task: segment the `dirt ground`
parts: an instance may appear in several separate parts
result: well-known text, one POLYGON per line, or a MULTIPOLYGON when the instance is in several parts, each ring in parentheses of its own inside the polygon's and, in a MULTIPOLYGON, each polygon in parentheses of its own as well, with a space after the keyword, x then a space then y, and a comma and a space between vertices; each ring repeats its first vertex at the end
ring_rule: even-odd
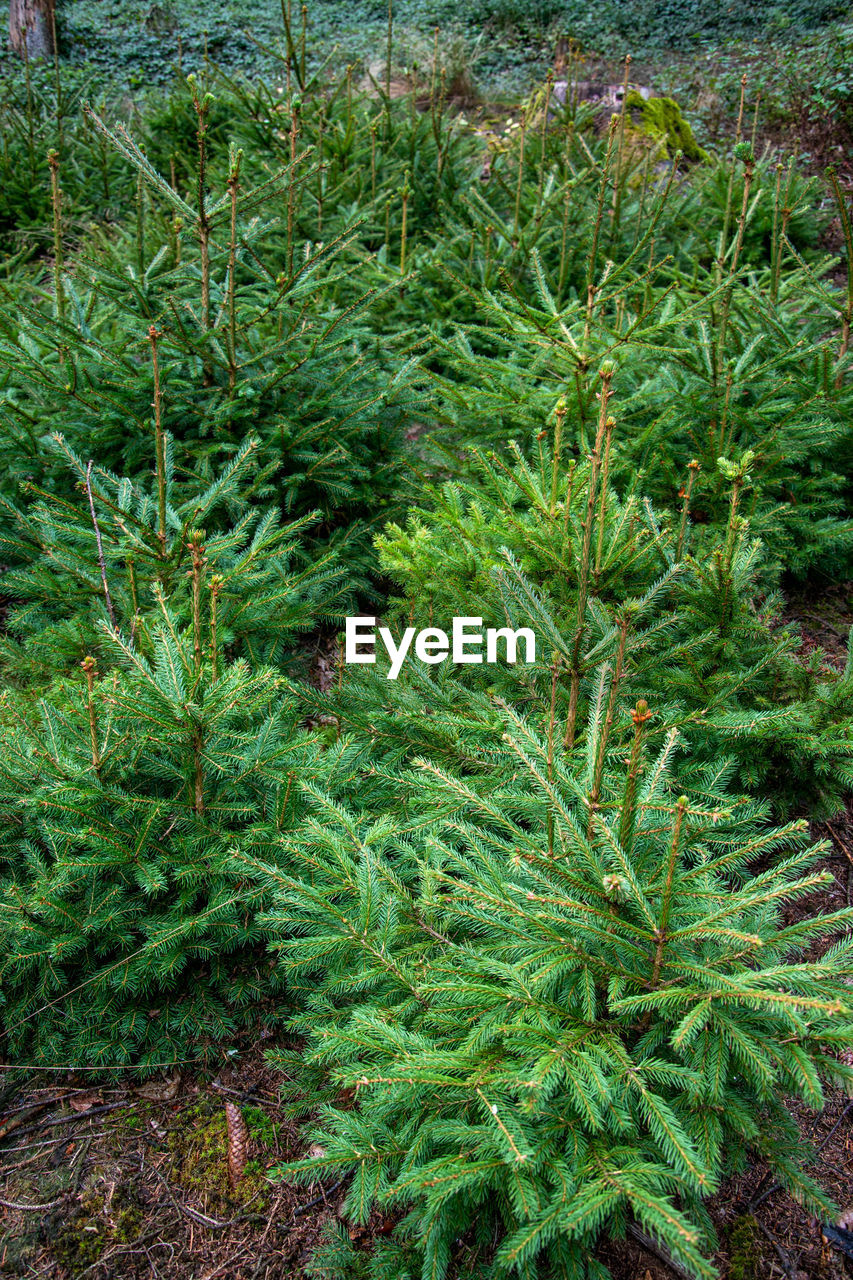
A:
POLYGON ((7 1098, 0 1127, 0 1274, 58 1280, 68 1277, 129 1278, 260 1280, 300 1275, 324 1223, 338 1212, 345 1193, 345 1186, 297 1188, 267 1180, 266 1171, 281 1161, 308 1153, 297 1125, 285 1118, 278 1100, 278 1080, 256 1052, 242 1061, 238 1069, 206 1079, 175 1076, 141 1086, 88 1087, 73 1075, 59 1086, 38 1081, 7 1098), (229 1181, 226 1105, 234 1102, 245 1117, 248 1133, 248 1161, 234 1188, 229 1181))

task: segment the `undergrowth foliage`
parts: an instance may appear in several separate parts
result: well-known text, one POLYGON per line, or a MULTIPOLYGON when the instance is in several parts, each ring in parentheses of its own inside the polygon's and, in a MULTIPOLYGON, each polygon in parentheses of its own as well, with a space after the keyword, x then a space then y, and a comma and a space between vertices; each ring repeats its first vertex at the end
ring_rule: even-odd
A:
POLYGON ((209 1062, 277 1027, 297 1032, 304 1048, 274 1058, 287 1069, 295 1111, 312 1112, 321 1154, 281 1169, 283 1178, 348 1178, 346 1216, 362 1224, 380 1204, 395 1226, 368 1256, 335 1232, 316 1251, 314 1273, 339 1280, 477 1275, 604 1277, 597 1242, 639 1224, 695 1276, 710 1275, 714 1236, 704 1200, 754 1156, 815 1213, 832 1213, 786 1105, 793 1096, 818 1109, 829 1086, 851 1089, 850 910, 813 916, 807 899, 827 884, 803 817, 833 814, 853 784, 853 662, 804 652, 779 584, 850 574, 852 236, 844 191, 829 175, 846 254, 824 253, 819 183, 749 141, 744 95, 731 147, 680 154, 625 106, 607 122, 548 79, 504 126, 473 128, 456 109, 437 37, 429 63, 393 82, 393 10, 385 63, 364 85, 317 71, 301 35, 288 32, 278 83, 253 83, 209 65, 144 111, 27 66, 5 108, 0 236, 8 253, 0 286, 0 553, 3 605, 0 793, 0 1027, 4 1062, 151 1072, 161 1063, 209 1062), (535 661, 507 664, 346 668, 339 636, 345 616, 371 612, 396 635, 464 616, 537 634, 535 661))

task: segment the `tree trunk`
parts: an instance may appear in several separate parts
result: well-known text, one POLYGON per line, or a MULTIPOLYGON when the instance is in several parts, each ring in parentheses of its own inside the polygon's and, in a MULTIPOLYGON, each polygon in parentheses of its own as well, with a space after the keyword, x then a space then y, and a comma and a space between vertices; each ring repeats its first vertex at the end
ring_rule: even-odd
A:
POLYGON ((30 59, 49 58, 54 54, 53 33, 53 18, 54 0, 10 0, 10 42, 13 49, 22 55, 26 52, 30 59))

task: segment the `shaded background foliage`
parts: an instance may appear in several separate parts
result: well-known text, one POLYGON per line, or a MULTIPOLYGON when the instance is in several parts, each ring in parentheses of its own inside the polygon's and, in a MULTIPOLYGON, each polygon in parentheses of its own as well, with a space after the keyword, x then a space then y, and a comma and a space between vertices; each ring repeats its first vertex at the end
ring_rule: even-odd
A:
MULTIPOLYGON (((481 74, 492 84, 503 81, 518 89, 522 77, 542 72, 547 63, 546 38, 554 30, 571 35, 590 49, 618 57, 630 49, 635 58, 665 49, 683 52, 702 42, 714 43, 763 37, 796 40, 821 25, 843 18, 849 7, 840 0, 796 0, 789 4, 718 5, 705 0, 611 0, 594 6, 582 0, 473 0, 463 8, 446 0, 406 0, 393 6, 398 29, 427 32, 437 23, 444 29, 456 26, 469 42, 479 42, 481 74)), ((180 55, 183 71, 198 70, 206 54, 228 70, 273 72, 281 66, 269 50, 281 42, 281 6, 274 0, 261 0, 250 8, 235 2, 207 6, 182 0, 130 4, 117 0, 75 0, 60 7, 59 32, 63 52, 74 61, 86 62, 111 80, 137 89, 166 82, 180 55)), ((344 7, 332 0, 318 0, 310 6, 309 60, 324 60, 333 46, 338 46, 338 65, 381 58, 387 10, 384 0, 362 0, 344 7)), ((298 27, 298 9, 294 5, 294 22, 298 27)))

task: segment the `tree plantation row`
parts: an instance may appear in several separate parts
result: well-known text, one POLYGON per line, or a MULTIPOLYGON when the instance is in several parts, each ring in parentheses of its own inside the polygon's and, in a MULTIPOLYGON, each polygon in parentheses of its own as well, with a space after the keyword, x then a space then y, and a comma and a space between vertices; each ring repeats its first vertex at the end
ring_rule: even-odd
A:
POLYGON ((472 126, 451 103, 437 51, 424 97, 311 76, 291 49, 282 87, 211 74, 180 83, 156 106, 98 103, 27 63, 6 93, 0 306, 0 562, 4 563, 0 781, 0 1028, 6 1064, 147 1074, 185 1064, 204 1071, 263 1035, 316 1133, 315 1154, 279 1171, 290 1181, 348 1178, 347 1217, 362 1224, 379 1203, 397 1224, 358 1265, 347 1233, 327 1243, 324 1276, 431 1277, 470 1276, 604 1277, 596 1243, 637 1224, 693 1276, 711 1276, 715 1241, 706 1201, 725 1177, 761 1157, 799 1201, 825 1219, 835 1211, 807 1164, 790 1099, 820 1109, 826 1089, 853 1086, 850 909, 813 915, 809 898, 830 881, 806 819, 835 814, 853 782, 853 667, 804 650, 779 587, 851 577, 851 238, 848 197, 835 175, 812 177, 750 140, 748 96, 727 148, 692 159, 653 131, 637 94, 608 120, 547 80, 512 121, 472 126))

